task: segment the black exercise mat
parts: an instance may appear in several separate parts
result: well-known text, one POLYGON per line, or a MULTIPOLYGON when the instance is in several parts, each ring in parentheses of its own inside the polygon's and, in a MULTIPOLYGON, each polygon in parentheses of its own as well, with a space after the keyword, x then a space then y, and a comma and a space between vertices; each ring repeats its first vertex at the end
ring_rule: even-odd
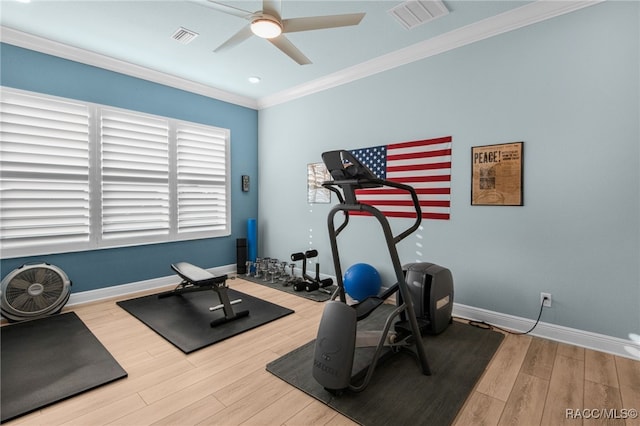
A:
MULTIPOLYGON (((304 291, 295 291, 291 285, 285 287, 281 282, 271 283, 270 280, 264 281, 263 278, 256 278, 252 276, 247 276, 243 274, 239 274, 236 278, 242 279, 272 288, 301 297, 318 302, 323 302, 329 300, 331 296, 331 293, 327 293, 320 290, 315 290, 310 292, 304 291)), ((325 288, 330 292, 333 292, 337 287, 333 285, 325 288)))
MULTIPOLYGON (((355 421, 367 426, 378 425, 447 425, 451 424, 503 339, 503 334, 455 322, 439 335, 423 337, 429 365, 432 371, 431 377, 422 375, 415 355, 404 351, 390 356, 378 365, 368 386, 360 393, 346 392, 339 396, 333 396, 312 378, 312 363, 315 340, 266 365, 268 371, 355 421)), ((380 320, 380 314, 373 318, 365 319, 370 323, 362 329, 375 329, 370 324, 380 320)), ((354 364, 361 364, 362 359, 355 359, 354 364)), ((356 351, 357 358, 366 352, 356 351)), ((373 312, 384 311, 386 305, 373 312)))
POLYGON ((126 372, 74 312, 62 314, 1 327, 0 332, 1 347, 0 351, 1 365, 1 423, 67 398, 127 376, 126 372))
POLYGON ((210 312, 209 307, 220 304, 217 294, 210 290, 206 290, 161 298, 156 294, 118 302, 117 304, 185 353, 189 353, 265 324, 295 312, 292 310, 231 289, 227 289, 230 300, 241 299, 241 303, 233 305, 234 312, 249 310, 249 315, 214 327, 210 326, 211 321, 225 316, 222 309, 210 312))

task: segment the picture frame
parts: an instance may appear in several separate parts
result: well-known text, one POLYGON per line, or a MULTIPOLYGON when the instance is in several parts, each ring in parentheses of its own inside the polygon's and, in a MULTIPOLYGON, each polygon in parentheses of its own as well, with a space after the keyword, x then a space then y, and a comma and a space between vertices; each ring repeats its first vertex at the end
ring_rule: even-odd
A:
POLYGON ((523 206, 523 153, 524 141, 500 144, 471 147, 471 205, 512 206, 523 206))
POLYGON ((331 176, 323 162, 318 162, 316 163, 309 163, 307 166, 307 186, 308 190, 307 195, 307 201, 311 204, 324 204, 331 203, 331 191, 321 185, 323 182, 331 180, 331 176))

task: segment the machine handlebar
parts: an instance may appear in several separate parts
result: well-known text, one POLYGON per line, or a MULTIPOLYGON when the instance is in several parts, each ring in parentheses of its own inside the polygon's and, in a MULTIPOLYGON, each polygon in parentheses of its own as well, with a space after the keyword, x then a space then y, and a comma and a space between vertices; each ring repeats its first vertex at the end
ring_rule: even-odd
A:
POLYGON ((323 182, 322 186, 337 194, 339 200, 346 217, 344 222, 338 229, 337 233, 345 227, 349 219, 349 211, 358 211, 376 209, 368 204, 366 208, 356 199, 356 189, 373 188, 386 186, 406 191, 410 194, 416 214, 416 219, 414 224, 394 238, 394 243, 398 242, 417 230, 421 223, 422 213, 417 194, 414 188, 408 185, 388 180, 378 178, 375 174, 348 151, 344 150, 323 152, 322 159, 334 180, 323 182), (341 192, 335 187, 340 187, 341 192))

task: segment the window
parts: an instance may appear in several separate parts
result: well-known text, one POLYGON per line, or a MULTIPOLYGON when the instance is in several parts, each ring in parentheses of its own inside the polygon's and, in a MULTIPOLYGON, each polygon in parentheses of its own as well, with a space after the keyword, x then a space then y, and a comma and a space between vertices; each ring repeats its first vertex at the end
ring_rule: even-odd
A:
POLYGON ((144 116, 137 114, 107 109, 103 109, 100 119, 101 161, 101 226, 99 230, 103 240, 141 237, 151 239, 167 237, 170 229, 169 168, 169 128, 167 120, 144 116))
POLYGON ((3 91, 0 106, 0 145, 0 234, 3 256, 17 249, 24 249, 25 253, 38 252, 37 247, 42 246, 52 247, 73 243, 88 244, 90 231, 89 190, 89 111, 87 105, 3 91))
POLYGON ((229 130, 91 104, 2 88, 0 99, 0 247, 3 257, 11 257, 220 236, 230 235, 229 168, 229 130))
POLYGON ((177 230, 180 235, 186 235, 196 232, 220 232, 227 228, 228 206, 227 198, 228 193, 226 184, 227 178, 228 151, 225 147, 225 134, 221 132, 216 133, 206 128, 185 123, 181 123, 176 129, 177 149, 177 230))

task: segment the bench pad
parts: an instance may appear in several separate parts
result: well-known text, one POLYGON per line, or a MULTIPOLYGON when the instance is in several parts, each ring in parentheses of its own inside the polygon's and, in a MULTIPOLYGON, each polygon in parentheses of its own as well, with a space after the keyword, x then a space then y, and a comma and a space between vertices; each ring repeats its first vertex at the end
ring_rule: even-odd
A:
POLYGON ((201 268, 186 262, 179 262, 171 265, 171 267, 180 277, 192 284, 198 286, 214 285, 217 284, 224 283, 228 276, 225 275, 217 277, 205 270, 201 268))

